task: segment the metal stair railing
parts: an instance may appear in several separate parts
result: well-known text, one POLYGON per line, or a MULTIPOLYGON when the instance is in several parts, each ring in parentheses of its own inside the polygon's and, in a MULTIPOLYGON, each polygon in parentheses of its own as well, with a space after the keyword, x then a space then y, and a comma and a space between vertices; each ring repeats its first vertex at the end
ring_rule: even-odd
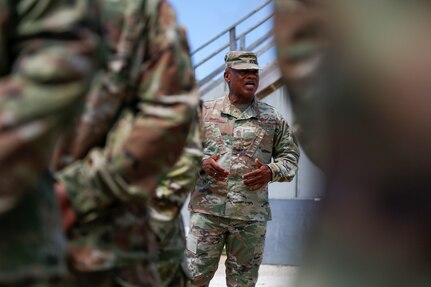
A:
MULTIPOLYGON (((272 21, 274 16, 273 9, 270 9, 270 13, 264 16, 260 15, 263 18, 258 19, 248 26, 245 31, 238 35, 237 36, 238 26, 243 25, 254 16, 273 3, 273 0, 269 0, 252 11, 229 27, 190 53, 195 61, 197 54, 204 54, 194 66, 195 71, 199 68, 205 66, 209 61, 217 59, 221 62, 219 54, 224 51, 241 50, 246 50, 255 52, 258 56, 262 55, 274 46, 274 39, 272 29, 270 29, 260 34, 258 30, 263 27, 264 24, 272 21), (214 50, 210 50, 211 46, 216 45, 223 36, 229 38, 228 42, 224 42, 214 50), (255 36, 256 39, 257 34, 259 37, 251 43, 247 43, 247 36, 255 36)), ((220 83, 223 79, 219 77, 225 68, 224 65, 217 66, 215 69, 213 65, 209 70, 201 79, 198 79, 198 83, 201 89, 201 93, 203 94, 208 90, 220 83)))

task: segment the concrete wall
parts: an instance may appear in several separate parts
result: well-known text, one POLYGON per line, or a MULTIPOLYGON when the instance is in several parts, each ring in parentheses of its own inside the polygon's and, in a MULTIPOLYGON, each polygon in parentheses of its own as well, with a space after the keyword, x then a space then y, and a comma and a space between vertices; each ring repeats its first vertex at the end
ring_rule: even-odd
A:
MULTIPOLYGON (((306 236, 309 232, 311 228, 314 216, 320 204, 324 177, 322 173, 308 158, 303 152, 301 152, 298 171, 297 175, 293 181, 289 183, 273 183, 269 185, 269 195, 273 218, 268 224, 263 264, 289 265, 300 265, 303 252, 303 248, 306 240, 306 236)), ((273 106, 286 118, 290 125, 294 124, 289 99, 286 89, 280 88, 262 100, 273 106)))
MULTIPOLYGON (((293 182, 287 183, 272 183, 269 187, 269 195, 271 199, 313 199, 321 197, 322 193, 319 187, 322 186, 323 179, 323 174, 309 159, 303 152, 301 152, 298 172, 293 182)), ((281 88, 276 90, 271 94, 262 100, 263 101, 275 107, 285 118, 292 127, 293 119, 290 101, 286 89, 281 88)))

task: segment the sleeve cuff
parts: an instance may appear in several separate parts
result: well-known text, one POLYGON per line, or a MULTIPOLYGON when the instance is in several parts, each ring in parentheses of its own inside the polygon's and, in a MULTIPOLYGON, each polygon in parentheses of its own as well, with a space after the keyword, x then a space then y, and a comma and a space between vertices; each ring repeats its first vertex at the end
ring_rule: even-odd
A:
POLYGON ((281 178, 280 173, 281 175, 281 173, 280 169, 277 164, 273 163, 270 163, 266 165, 270 168, 272 175, 271 183, 272 182, 276 182, 280 180, 281 178))

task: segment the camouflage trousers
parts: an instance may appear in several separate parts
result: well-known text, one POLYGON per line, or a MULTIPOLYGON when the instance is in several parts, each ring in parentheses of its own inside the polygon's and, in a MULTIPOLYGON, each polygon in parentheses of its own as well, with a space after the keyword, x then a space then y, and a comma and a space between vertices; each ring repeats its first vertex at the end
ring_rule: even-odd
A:
POLYGON ((178 217, 171 221, 160 221, 152 219, 150 223, 153 231, 155 233, 158 246, 158 254, 157 269, 160 279, 162 287, 185 287, 187 278, 181 265, 183 260, 186 243, 185 242, 185 236, 183 220, 181 214, 178 217))
POLYGON ((186 254, 188 270, 191 277, 190 286, 209 286, 209 283, 217 269, 221 254, 224 246, 226 246, 227 259, 225 264, 226 268, 226 274, 227 286, 232 287, 248 287, 255 286, 258 276, 258 270, 262 260, 264 246, 266 227, 266 221, 247 221, 225 218, 206 214, 196 213, 192 213, 190 224, 191 224, 190 232, 187 238, 187 249, 186 254))
MULTIPOLYGON (((14 208, 0 213, 0 287, 37 287, 60 286, 63 279, 67 276, 66 251, 66 242, 61 225, 59 207, 53 189, 54 181, 50 173, 47 172, 40 177, 38 182, 16 201, 14 208)), ((0 195, 0 203, 4 198, 0 195)), ((0 190, 0 194, 6 191, 0 190)))

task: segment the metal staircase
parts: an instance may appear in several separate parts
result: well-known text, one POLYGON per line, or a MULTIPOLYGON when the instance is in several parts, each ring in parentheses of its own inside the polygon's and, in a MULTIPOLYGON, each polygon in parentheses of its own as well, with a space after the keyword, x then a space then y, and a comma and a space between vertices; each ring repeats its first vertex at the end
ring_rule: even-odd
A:
POLYGON ((195 62, 194 67, 197 74, 201 75, 198 79, 201 95, 205 99, 210 99, 221 96, 226 90, 226 88, 223 77, 224 68, 223 58, 226 52, 230 50, 247 50, 257 53, 259 60, 263 57, 270 59, 268 64, 263 69, 260 73, 260 86, 257 92, 257 98, 263 98, 278 88, 281 84, 280 75, 274 55, 274 37, 272 29, 272 23, 274 15, 273 10, 273 0, 269 0, 208 41, 193 51, 192 56, 195 62))

